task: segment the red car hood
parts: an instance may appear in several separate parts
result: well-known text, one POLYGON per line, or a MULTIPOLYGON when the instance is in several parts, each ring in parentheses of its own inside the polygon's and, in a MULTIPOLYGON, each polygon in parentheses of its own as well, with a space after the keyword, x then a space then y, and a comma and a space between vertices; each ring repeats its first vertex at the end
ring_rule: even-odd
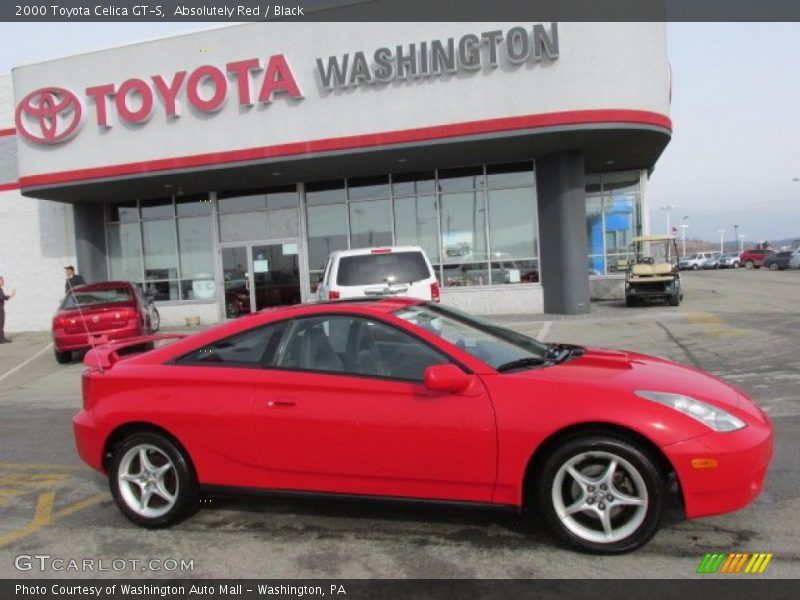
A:
POLYGON ((739 408, 742 392, 733 386, 709 374, 688 366, 655 357, 634 353, 596 348, 586 348, 583 355, 552 367, 520 372, 529 376, 567 383, 580 383, 599 387, 625 395, 641 390, 683 394, 708 403, 729 411, 739 408))

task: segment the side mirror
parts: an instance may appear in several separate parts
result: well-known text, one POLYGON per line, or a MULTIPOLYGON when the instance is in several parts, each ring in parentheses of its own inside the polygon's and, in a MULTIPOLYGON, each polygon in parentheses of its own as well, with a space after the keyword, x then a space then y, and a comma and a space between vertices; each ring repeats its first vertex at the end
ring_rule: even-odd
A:
POLYGON ((428 367, 425 371, 425 386, 432 391, 456 393, 463 392, 469 387, 472 382, 472 376, 463 372, 460 368, 452 364, 441 364, 428 367))

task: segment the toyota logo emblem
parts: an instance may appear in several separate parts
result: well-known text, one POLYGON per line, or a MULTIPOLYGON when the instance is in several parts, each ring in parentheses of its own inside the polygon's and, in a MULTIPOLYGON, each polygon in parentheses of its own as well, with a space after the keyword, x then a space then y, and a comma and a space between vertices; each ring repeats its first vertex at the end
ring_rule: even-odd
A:
POLYGON ((98 316, 93 316, 92 318, 92 322, 94 323, 98 323, 100 319, 99 318, 98 316))
POLYGON ((56 87, 47 87, 35 91, 27 95, 18 105, 15 114, 15 120, 17 131, 28 140, 40 144, 55 144, 65 141, 75 134, 81 121, 82 109, 79 99, 71 92, 65 89, 56 87))

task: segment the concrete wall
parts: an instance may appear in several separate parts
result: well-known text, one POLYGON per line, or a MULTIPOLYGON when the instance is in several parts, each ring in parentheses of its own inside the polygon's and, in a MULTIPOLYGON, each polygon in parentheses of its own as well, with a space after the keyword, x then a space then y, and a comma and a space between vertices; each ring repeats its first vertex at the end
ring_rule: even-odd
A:
POLYGON ((484 315, 501 314, 540 314, 544 312, 543 289, 541 285, 504 285, 500 286, 486 286, 478 288, 441 288, 441 302, 467 312, 484 315))

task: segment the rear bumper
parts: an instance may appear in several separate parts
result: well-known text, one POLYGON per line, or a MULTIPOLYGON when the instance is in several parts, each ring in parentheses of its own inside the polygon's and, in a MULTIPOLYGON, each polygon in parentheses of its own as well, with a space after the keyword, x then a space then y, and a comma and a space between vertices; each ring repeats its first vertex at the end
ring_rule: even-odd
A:
POLYGON ((693 439, 663 447, 665 453, 674 466, 683 492, 686 515, 688 519, 735 511, 749 504, 761 493, 773 453, 773 433, 769 422, 755 424, 751 422, 744 429, 729 433, 710 433, 693 439), (691 466, 691 460, 698 458, 715 458, 719 466, 709 469, 696 469, 691 466))
POLYGON ((90 341, 90 336, 86 333, 67 333, 60 331, 53 332, 53 340, 56 351, 60 352, 84 350, 91 347, 92 343, 99 344, 105 341, 113 341, 137 337, 145 334, 137 324, 134 325, 111 330, 91 332, 91 337, 94 339, 90 341))
POLYGON ((85 410, 81 410, 73 419, 73 428, 77 450, 80 457, 87 465, 101 472, 105 472, 102 457, 104 441, 104 437, 99 430, 91 414, 85 410))

